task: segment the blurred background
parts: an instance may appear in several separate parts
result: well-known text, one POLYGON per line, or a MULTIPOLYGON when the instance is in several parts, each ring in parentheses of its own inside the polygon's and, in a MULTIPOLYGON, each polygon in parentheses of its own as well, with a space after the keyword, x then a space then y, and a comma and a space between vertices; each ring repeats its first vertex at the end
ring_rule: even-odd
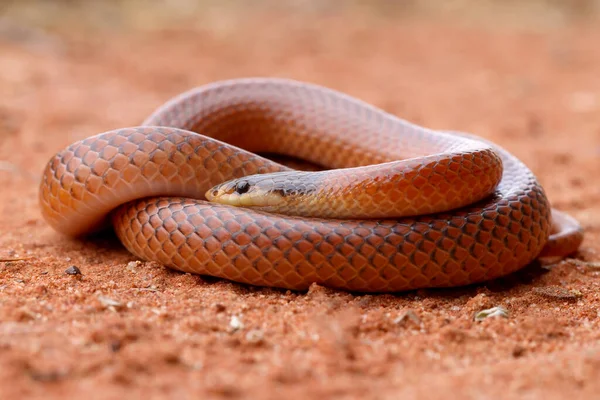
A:
POLYGON ((364 17, 404 18, 413 17, 445 17, 469 22, 538 25, 552 25, 595 18, 600 10, 600 0, 445 0, 289 0, 285 1, 269 0, 129 0, 4 0, 0 6, 1 15, 16 22, 47 28, 62 29, 78 26, 109 29, 132 28, 153 29, 176 25, 195 26, 221 26, 249 18, 258 13, 270 12, 291 13, 297 18, 341 14, 360 14, 364 17))

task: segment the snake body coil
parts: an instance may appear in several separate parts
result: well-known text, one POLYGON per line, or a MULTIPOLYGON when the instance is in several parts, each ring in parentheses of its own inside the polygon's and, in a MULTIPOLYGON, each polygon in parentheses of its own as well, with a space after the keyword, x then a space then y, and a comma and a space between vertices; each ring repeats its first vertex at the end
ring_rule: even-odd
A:
POLYGON ((250 284, 304 290, 312 283, 361 292, 392 292, 418 288, 458 286, 491 279, 515 271, 541 255, 566 255, 577 250, 583 236, 579 224, 572 218, 551 208, 542 188, 528 168, 508 152, 488 142, 464 134, 434 131, 409 123, 349 96, 318 86, 282 79, 244 79, 219 82, 189 91, 163 105, 139 127, 114 130, 72 144, 49 160, 40 185, 40 203, 43 215, 56 230, 75 237, 112 224, 123 245, 136 256, 183 271, 210 275, 250 284), (256 152, 284 154, 319 164, 329 170, 317 172, 298 172, 261 156, 256 152), (207 190, 209 199, 227 204, 204 201, 207 190))

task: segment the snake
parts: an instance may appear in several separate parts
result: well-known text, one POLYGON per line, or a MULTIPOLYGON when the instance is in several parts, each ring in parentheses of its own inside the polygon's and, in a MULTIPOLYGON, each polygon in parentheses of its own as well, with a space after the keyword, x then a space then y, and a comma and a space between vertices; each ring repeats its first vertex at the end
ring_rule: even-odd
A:
POLYGON ((542 257, 566 257, 576 252, 583 241, 583 230, 576 218, 552 208, 543 188, 527 165, 499 146, 471 133, 432 129, 418 125, 344 93, 311 83, 281 78, 239 78, 208 83, 173 97, 154 111, 140 125, 112 130, 79 140, 54 155, 45 166, 39 189, 41 215, 54 230, 74 238, 112 228, 125 248, 136 257, 184 272, 210 276, 249 285, 304 291, 314 284, 352 292, 380 293, 470 285, 505 276, 542 257))

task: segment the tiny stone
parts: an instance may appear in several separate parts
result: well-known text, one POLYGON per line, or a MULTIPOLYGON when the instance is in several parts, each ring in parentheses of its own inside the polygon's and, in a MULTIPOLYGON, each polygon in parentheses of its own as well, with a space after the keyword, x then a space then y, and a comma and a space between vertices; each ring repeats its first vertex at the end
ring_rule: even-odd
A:
POLYGON ((474 320, 480 322, 487 318, 500 317, 504 318, 508 318, 509 314, 507 309, 501 306, 496 306, 498 307, 494 307, 484 310, 482 310, 475 314, 474 320))
POLYGON ((76 266, 71 266, 65 270, 65 273, 69 275, 82 275, 81 270, 76 266))
POLYGON ((520 357, 524 355, 526 351, 525 347, 522 346, 517 344, 513 349, 512 354, 513 357, 516 358, 520 357))
POLYGON ((220 313, 225 311, 226 310, 226 306, 221 303, 217 303, 216 305, 215 303, 215 308, 217 313, 220 313))
POLYGON ((237 316, 232 316, 230 321, 229 326, 232 332, 239 331, 237 330, 243 329, 244 325, 241 321, 237 316))
POLYGON ((98 299, 103 306, 107 308, 111 307, 116 308, 120 308, 124 305, 121 302, 105 296, 100 295, 99 294, 98 299))
POLYGON ((136 268, 137 267, 141 264, 140 261, 131 261, 133 262, 129 262, 126 267, 130 272, 135 272, 136 268))
POLYGON ((414 311, 409 309, 400 315, 392 321, 395 325, 410 321, 417 325, 421 325, 421 320, 418 316, 414 311))

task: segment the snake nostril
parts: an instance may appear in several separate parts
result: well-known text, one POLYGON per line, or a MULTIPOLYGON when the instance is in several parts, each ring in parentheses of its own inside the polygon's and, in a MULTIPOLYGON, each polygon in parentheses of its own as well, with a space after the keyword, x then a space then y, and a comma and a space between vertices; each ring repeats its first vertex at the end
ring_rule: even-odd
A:
POLYGON ((215 189, 212 191, 212 196, 216 197, 218 195, 218 191, 219 190, 215 189))

